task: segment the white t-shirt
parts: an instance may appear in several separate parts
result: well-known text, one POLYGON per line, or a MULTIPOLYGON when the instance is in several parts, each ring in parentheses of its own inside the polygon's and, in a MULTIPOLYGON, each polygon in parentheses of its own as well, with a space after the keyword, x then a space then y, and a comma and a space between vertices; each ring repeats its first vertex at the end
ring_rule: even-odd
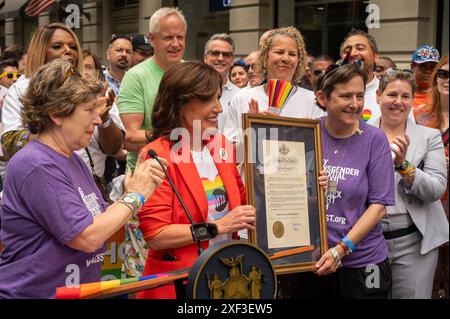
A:
MULTIPOLYGON (((208 148, 205 146, 201 152, 196 152, 192 151, 192 156, 206 194, 208 205, 208 221, 214 221, 223 218, 230 210, 229 202, 225 187, 216 167, 208 148)), ((209 245, 225 240, 232 240, 232 234, 223 234, 217 236, 209 241, 209 245)))
POLYGON ((228 79, 226 84, 222 87, 222 95, 220 99, 220 102, 222 107, 222 111, 223 112, 218 115, 218 128, 220 133, 222 133, 224 128, 227 117, 228 117, 229 111, 230 105, 229 107, 230 102, 235 95, 240 91, 240 88, 235 85, 228 79))
MULTIPOLYGON (((258 102, 259 111, 267 110, 269 102, 269 98, 264 89, 264 85, 262 85, 257 87, 248 89, 243 89, 234 96, 230 103, 230 107, 224 130, 224 135, 232 142, 242 142, 242 114, 248 113, 250 100, 253 99, 258 102)), ((299 87, 297 91, 290 99, 282 110, 280 115, 286 117, 313 119, 319 118, 325 115, 325 112, 317 106, 314 93, 311 91, 299 87)))
MULTIPOLYGON (((5 98, 2 112, 3 128, 1 134, 2 136, 5 132, 27 129, 23 126, 20 114, 22 108, 22 104, 20 101, 20 97, 26 93, 30 80, 26 78, 23 74, 10 88, 5 98)), ((93 135, 89 143, 88 148, 94 163, 95 170, 95 174, 99 176, 103 176, 105 168, 105 162, 107 155, 101 151, 98 142, 98 128, 96 127, 93 135)), ((125 131, 123 124, 119 116, 118 108, 114 103, 109 113, 111 118, 116 126, 125 131)), ((87 154, 84 149, 76 151, 82 158, 91 171, 91 168, 87 154)))
MULTIPOLYGON (((366 85, 366 89, 364 101, 364 108, 362 114, 363 120, 369 124, 373 124, 381 115, 381 110, 379 105, 377 102, 377 95, 376 93, 379 87, 380 82, 378 78, 374 76, 373 80, 366 85)), ((415 119, 414 116, 412 107, 409 116, 415 123, 415 119)))

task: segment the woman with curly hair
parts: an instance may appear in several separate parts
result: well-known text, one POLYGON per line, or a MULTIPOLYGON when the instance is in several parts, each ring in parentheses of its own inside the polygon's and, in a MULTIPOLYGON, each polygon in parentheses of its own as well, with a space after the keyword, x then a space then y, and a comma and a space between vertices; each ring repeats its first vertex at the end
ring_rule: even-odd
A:
MULTIPOLYGON (((267 111, 269 104, 269 87, 268 80, 273 79, 285 80, 291 83, 297 87, 304 73, 307 55, 303 38, 300 32, 294 27, 283 27, 271 31, 260 49, 260 55, 255 66, 255 71, 262 76, 265 80, 262 85, 246 90, 240 92, 234 96, 230 103, 230 112, 226 121, 224 132, 231 142, 242 142, 242 114, 250 112, 261 112, 267 114, 274 114, 267 111)), ((320 118, 324 113, 316 104, 314 95, 311 91, 298 87, 297 91, 289 100, 281 112, 281 116, 300 118, 320 118)))

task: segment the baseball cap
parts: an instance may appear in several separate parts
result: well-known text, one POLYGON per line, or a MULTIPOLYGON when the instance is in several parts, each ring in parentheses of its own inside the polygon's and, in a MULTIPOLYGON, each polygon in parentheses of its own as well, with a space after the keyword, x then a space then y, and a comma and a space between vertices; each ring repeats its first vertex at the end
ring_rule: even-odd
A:
POLYGON ((150 50, 152 50, 152 45, 151 47, 150 42, 147 36, 143 34, 135 34, 137 35, 132 35, 131 39, 133 47, 133 49, 150 50))
POLYGON ((416 50, 412 56, 412 62, 418 64, 419 64, 427 62, 434 62, 438 63, 440 58, 440 56, 439 51, 433 46, 425 45, 420 47, 416 50))

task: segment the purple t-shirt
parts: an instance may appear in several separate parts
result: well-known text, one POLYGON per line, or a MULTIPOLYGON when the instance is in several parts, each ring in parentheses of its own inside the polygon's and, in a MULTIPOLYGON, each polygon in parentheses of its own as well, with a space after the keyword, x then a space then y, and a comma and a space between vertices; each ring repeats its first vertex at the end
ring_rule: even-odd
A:
POLYGON ((99 281, 101 274, 101 268, 105 246, 93 253, 86 253, 70 248, 66 244, 78 235, 93 222, 93 218, 103 212, 107 207, 85 163, 75 153, 70 157, 63 156, 44 144, 33 140, 14 156, 8 164, 3 197, 3 207, 0 237, 4 248, 0 256, 0 298, 54 298, 56 287, 99 281))
MULTIPOLYGON (((335 139, 326 132, 325 125, 325 117, 321 118, 322 150, 324 165, 330 181, 337 181, 336 191, 329 190, 326 194, 326 205, 328 240, 330 248, 334 246, 349 232, 366 210, 370 204, 381 204, 387 206, 395 206, 394 179, 391 152, 387 138, 383 131, 367 124, 360 119, 360 132, 346 139, 335 139)), ((344 267, 355 268, 361 268, 371 264, 376 264, 385 260, 389 256, 380 224, 377 224, 367 236, 358 243, 355 251, 348 256, 344 257, 342 261, 344 267)))

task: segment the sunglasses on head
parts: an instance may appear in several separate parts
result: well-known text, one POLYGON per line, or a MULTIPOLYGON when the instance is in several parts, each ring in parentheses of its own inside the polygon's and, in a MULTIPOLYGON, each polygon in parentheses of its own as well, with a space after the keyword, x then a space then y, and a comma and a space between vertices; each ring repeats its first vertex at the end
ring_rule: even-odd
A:
POLYGON ((437 72, 437 74, 438 78, 446 80, 450 79, 449 78, 449 70, 442 69, 438 69, 437 72))
POLYGON ((2 72, 4 73, 0 74, 0 78, 2 78, 6 76, 9 79, 13 79, 15 77, 17 80, 22 74, 18 72, 2 72))
POLYGON ((313 70, 313 74, 317 77, 321 75, 323 71, 321 70, 313 70))
POLYGON ((123 34, 112 34, 110 41, 110 45, 111 44, 115 41, 119 39, 125 39, 130 41, 131 43, 131 37, 123 34))
POLYGON ((388 68, 385 74, 390 77, 395 77, 400 74, 404 75, 405 76, 409 79, 413 79, 414 78, 414 74, 412 70, 408 69, 402 69, 402 70, 395 68, 388 68))
POLYGON ((222 54, 223 57, 225 58, 229 58, 233 57, 233 52, 227 51, 208 51, 208 54, 212 56, 217 58, 218 57, 222 54))

